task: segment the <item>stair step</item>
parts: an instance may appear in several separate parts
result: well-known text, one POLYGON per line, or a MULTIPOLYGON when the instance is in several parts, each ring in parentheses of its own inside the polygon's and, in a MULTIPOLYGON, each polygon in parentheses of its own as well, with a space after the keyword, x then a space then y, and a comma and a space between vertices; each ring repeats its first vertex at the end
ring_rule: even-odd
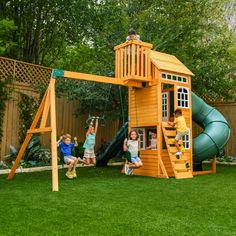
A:
POLYGON ((189 158, 187 157, 182 156, 178 159, 177 160, 176 156, 173 155, 171 158, 171 161, 174 162, 184 162, 189 161, 189 158))
POLYGON ((190 171, 188 171, 186 172, 175 173, 176 180, 177 179, 192 178, 193 178, 192 172, 190 171))
POLYGON ((187 171, 187 169, 185 163, 177 163, 175 164, 174 165, 174 169, 177 171, 187 171))
MULTIPOLYGON (((167 149, 170 159, 173 171, 174 171, 175 177, 176 179, 191 178, 193 177, 192 172, 190 168, 186 168, 186 164, 188 163, 189 165, 190 161, 190 158, 186 156, 185 158, 184 153, 182 155, 181 154, 179 159, 177 159, 175 154, 177 151, 177 149, 174 144, 175 142, 174 137, 176 136, 176 132, 175 128, 170 128, 172 127, 168 125, 167 122, 162 122, 162 128, 166 144, 167 144, 167 149)), ((181 139, 179 142, 180 145, 183 145, 183 143, 181 139)))
POLYGON ((174 155, 175 155, 176 151, 177 153, 177 148, 174 146, 169 146, 169 148, 168 148, 170 153, 174 155))
POLYGON ((170 136, 174 138, 176 135, 176 130, 165 130, 164 133, 165 131, 165 136, 170 137, 170 136))
MULTIPOLYGON (((165 141, 168 141, 166 142, 169 146, 171 144, 175 145, 175 138, 169 138, 165 141)), ((181 140, 179 140, 178 143, 179 145, 183 145, 183 141, 181 140)))
POLYGON ((172 127, 166 122, 162 122, 162 127, 165 127, 163 128, 168 127, 172 127))

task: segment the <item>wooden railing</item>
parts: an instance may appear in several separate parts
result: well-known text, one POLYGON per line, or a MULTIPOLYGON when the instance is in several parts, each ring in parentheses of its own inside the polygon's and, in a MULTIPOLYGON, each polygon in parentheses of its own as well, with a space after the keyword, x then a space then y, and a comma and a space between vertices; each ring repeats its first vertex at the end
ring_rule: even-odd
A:
POLYGON ((139 41, 135 40, 131 40, 126 42, 115 47, 115 59, 116 65, 115 72, 116 78, 120 79, 142 81, 140 82, 150 81, 151 77, 151 68, 150 51, 152 47, 152 44, 146 43, 139 41))
POLYGON ((51 76, 52 69, 50 68, 37 65, 24 62, 11 59, 2 57, 0 57, 0 80, 4 80, 10 76, 11 77, 16 81, 21 83, 32 84, 43 84, 48 85, 50 80, 51 76))

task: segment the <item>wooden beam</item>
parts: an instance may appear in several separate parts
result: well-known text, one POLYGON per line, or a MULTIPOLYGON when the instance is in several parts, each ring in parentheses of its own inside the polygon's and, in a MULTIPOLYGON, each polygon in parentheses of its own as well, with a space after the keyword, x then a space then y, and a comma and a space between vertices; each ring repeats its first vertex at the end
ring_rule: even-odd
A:
POLYGON ((26 132, 30 134, 36 133, 38 133, 51 132, 52 130, 52 128, 50 127, 44 127, 46 128, 42 128, 30 129, 26 132))
POLYGON ((212 174, 214 172, 211 170, 206 170, 204 171, 193 171, 193 174, 194 176, 197 175, 212 174))
POLYGON ((41 121, 40 126, 40 128, 45 128, 48 116, 50 105, 50 91, 48 91, 45 102, 45 106, 43 112, 41 121))
POLYGON ((165 177, 165 178, 169 178, 169 177, 166 170, 162 160, 160 157, 160 155, 158 159, 159 159, 159 165, 162 172, 165 177))
POLYGON ((128 41, 127 41, 121 44, 114 47, 114 50, 116 50, 120 48, 125 47, 132 44, 136 44, 137 45, 146 47, 151 49, 153 46, 152 44, 144 42, 137 40, 130 40, 128 41))
POLYGON ((52 191, 57 191, 59 190, 58 185, 58 175, 57 156, 57 142, 56 133, 57 135, 56 128, 56 113, 55 88, 55 79, 51 79, 50 84, 50 103, 51 107, 50 108, 51 120, 50 120, 52 132, 51 133, 51 146, 52 164, 52 191))
POLYGON ((20 162, 20 161, 22 158, 28 144, 32 135, 33 134, 27 134, 25 139, 21 147, 14 163, 8 176, 8 180, 9 180, 13 179, 15 172, 20 162))
POLYGON ((64 77, 69 79, 80 80, 92 81, 95 82, 112 84, 116 85, 120 85, 130 87, 135 87, 142 88, 142 84, 140 82, 136 82, 130 81, 128 82, 121 79, 109 77, 104 76, 94 75, 83 73, 76 72, 64 71, 64 77))
POLYGON ((89 74, 76 72, 64 71, 64 77, 67 78, 77 80, 83 80, 95 82, 106 83, 112 84, 121 85, 125 86, 123 82, 123 80, 116 78, 109 77, 96 75, 89 74))

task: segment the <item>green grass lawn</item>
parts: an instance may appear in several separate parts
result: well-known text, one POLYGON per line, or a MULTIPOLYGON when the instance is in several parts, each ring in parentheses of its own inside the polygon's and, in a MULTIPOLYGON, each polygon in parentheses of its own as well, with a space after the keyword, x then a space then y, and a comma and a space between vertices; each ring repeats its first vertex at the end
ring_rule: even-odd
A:
POLYGON ((16 174, 13 181, 6 180, 6 175, 0 175, 0 198, 1 202, 0 213, 0 235, 74 235, 172 235, 215 235, 236 235, 236 167, 227 166, 220 166, 216 175, 207 175, 194 177, 193 179, 177 180, 173 178, 169 179, 158 179, 146 177, 126 176, 120 173, 120 167, 94 168, 79 168, 77 180, 68 180, 65 176, 65 169, 59 171, 59 192, 51 192, 51 171, 44 172, 16 174))

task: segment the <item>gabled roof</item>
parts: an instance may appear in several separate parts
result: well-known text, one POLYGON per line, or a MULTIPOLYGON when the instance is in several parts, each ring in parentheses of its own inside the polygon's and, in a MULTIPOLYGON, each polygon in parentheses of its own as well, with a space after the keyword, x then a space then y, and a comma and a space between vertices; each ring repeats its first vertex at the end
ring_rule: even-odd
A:
POLYGON ((174 56, 169 54, 159 52, 151 50, 151 60, 154 64, 160 70, 165 70, 177 73, 179 73, 192 76, 194 75, 185 65, 174 56))

